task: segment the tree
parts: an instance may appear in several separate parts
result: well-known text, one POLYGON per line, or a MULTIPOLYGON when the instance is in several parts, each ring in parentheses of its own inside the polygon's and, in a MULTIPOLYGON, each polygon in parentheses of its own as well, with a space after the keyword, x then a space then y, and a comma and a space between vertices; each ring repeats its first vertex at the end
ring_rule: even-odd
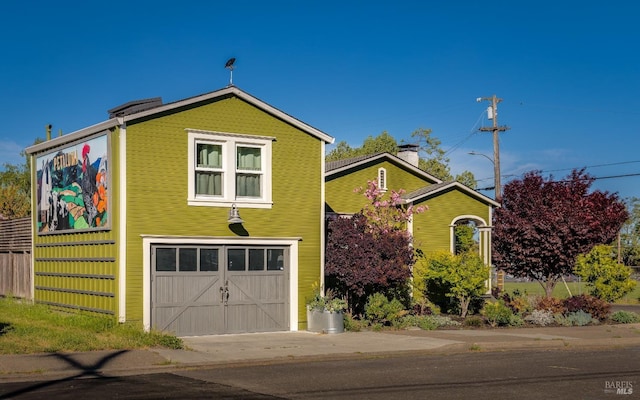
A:
POLYGON ((391 192, 387 199, 377 187, 376 182, 370 181, 364 193, 370 203, 360 212, 349 218, 336 218, 328 222, 325 271, 326 275, 326 287, 334 290, 348 301, 350 313, 357 314, 362 313, 367 297, 372 294, 379 292, 392 297, 395 292, 402 292, 406 287, 415 258, 409 233, 405 230, 405 225, 413 213, 425 211, 423 207, 407 208, 401 207, 401 192, 391 192))
POLYGON ((474 236, 476 230, 474 222, 468 222, 464 223, 459 223, 455 226, 454 230, 455 242, 455 254, 473 251, 478 252, 478 244, 474 236))
MULTIPOLYGON (((465 171, 454 178, 450 173, 450 169, 448 165, 449 159, 445 156, 446 152, 440 147, 441 141, 431 135, 432 130, 420 128, 412 133, 411 137, 416 139, 421 153, 427 157, 419 157, 418 168, 444 181, 451 181, 455 180, 464 184, 472 188, 476 188, 476 182, 473 174, 469 171, 465 171)), ((337 143, 336 147, 327 154, 326 161, 336 161, 344 159, 384 152, 395 154, 397 153, 398 143, 388 132, 384 131, 376 137, 369 136, 365 139, 362 146, 354 148, 344 141, 337 143)))
POLYGON ((596 244, 609 244, 615 239, 622 225, 628 216, 624 203, 619 200, 617 195, 599 191, 588 193, 594 179, 582 170, 573 170, 567 179, 556 181, 551 177, 545 180, 537 171, 529 172, 520 180, 513 180, 504 186, 502 207, 497 209, 494 214, 493 245, 494 263, 496 267, 516 276, 532 278, 540 283, 545 290, 546 296, 550 297, 557 282, 562 276, 571 273, 577 256, 589 252, 596 244))
POLYGON ((431 136, 432 130, 430 129, 419 128, 411 134, 412 139, 416 137, 421 150, 428 157, 424 158, 420 158, 419 164, 419 168, 426 171, 442 180, 447 181, 454 180, 450 172, 449 164, 449 158, 445 157, 445 151, 440 147, 441 141, 435 137, 431 136))
MULTIPOLYGON (((29 161, 25 151, 20 154, 27 160, 22 164, 15 165, 8 163, 3 164, 4 170, 0 172, 0 216, 8 219, 21 218, 29 215, 30 211, 30 204, 31 182, 29 161)), ((38 139, 34 144, 38 143, 42 140, 38 139)))
POLYGON ((602 245, 597 245, 587 254, 578 255, 575 266, 575 272, 586 282, 590 289, 592 295, 608 302, 612 302, 621 298, 635 288, 636 282, 631 278, 632 272, 630 268, 617 262, 614 258, 612 246, 602 245))
POLYGON ((455 255, 447 252, 438 252, 424 257, 416 266, 414 270, 414 283, 419 291, 426 295, 432 301, 437 304, 439 295, 456 299, 459 304, 461 317, 466 317, 472 299, 481 295, 487 290, 485 284, 489 276, 490 269, 484 263, 481 257, 477 253, 467 252, 455 255))
POLYGON ((329 152, 326 157, 326 161, 336 161, 349 158, 385 152, 392 154, 397 153, 398 143, 388 132, 384 131, 376 137, 368 136, 364 141, 361 147, 354 148, 344 141, 339 142, 334 149, 329 152))
POLYGON ((616 248, 616 254, 624 265, 631 266, 636 266, 640 265, 640 199, 635 197, 626 200, 628 211, 630 216, 623 226, 620 235, 620 254, 618 254, 616 248))

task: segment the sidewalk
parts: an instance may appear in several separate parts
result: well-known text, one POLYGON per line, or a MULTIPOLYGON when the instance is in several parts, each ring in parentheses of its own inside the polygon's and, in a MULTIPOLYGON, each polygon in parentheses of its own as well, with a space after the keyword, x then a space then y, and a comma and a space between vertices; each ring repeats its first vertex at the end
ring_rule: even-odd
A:
POLYGON ((378 356, 420 352, 424 354, 435 352, 498 351, 536 349, 575 349, 640 346, 640 324, 575 327, 521 328, 470 329, 425 331, 419 330, 372 332, 348 332, 340 334, 319 334, 307 332, 288 332, 190 337, 183 338, 187 350, 154 349, 142 350, 101 351, 69 354, 9 355, 0 355, 0 382, 48 380, 74 376, 112 376, 141 374, 155 372, 169 372, 176 369, 209 366, 225 366, 245 364, 378 356))

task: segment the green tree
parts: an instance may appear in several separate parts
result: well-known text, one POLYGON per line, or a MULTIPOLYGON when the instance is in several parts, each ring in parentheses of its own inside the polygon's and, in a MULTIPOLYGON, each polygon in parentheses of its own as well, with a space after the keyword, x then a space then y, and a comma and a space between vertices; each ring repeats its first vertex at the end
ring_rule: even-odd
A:
MULTIPOLYGON (((477 187, 474 175, 469 171, 465 171, 454 178, 450 173, 450 169, 448 165, 449 159, 445 156, 446 152, 441 147, 441 141, 431 135, 432 130, 420 128, 412 133, 411 137, 418 142, 420 153, 418 168, 444 181, 451 181, 455 180, 473 188, 477 187)), ((347 142, 343 141, 337 143, 336 147, 327 154, 326 161, 336 161, 354 157, 369 155, 385 152, 395 155, 397 153, 398 143, 396 139, 384 130, 380 135, 374 137, 369 135, 364 141, 362 146, 353 148, 347 142)))
POLYGON ((620 242, 620 254, 617 254, 618 250, 616 248, 616 255, 620 257, 622 263, 628 266, 636 266, 640 265, 640 199, 635 197, 625 200, 629 214, 629 218, 622 227, 619 238, 620 242))
POLYGON ((424 256, 414 267, 414 284, 417 290, 426 296, 435 303, 439 302, 438 295, 443 293, 445 297, 454 299, 458 301, 462 318, 466 316, 472 299, 485 293, 486 289, 485 284, 489 276, 490 269, 484 263, 481 257, 477 254, 468 252, 455 255, 447 252, 438 252, 424 256))
POLYGON ((475 223, 471 222, 465 223, 459 223, 455 226, 454 230, 455 240, 455 253, 458 254, 471 251, 478 252, 478 244, 474 237, 476 228, 475 227, 475 223))
MULTIPOLYGON (((2 172, 0 170, 0 216, 8 219, 21 218, 29 215, 30 211, 30 204, 31 182, 29 160, 25 151, 20 153, 25 159, 24 164, 16 164, 4 163, 2 172)), ((34 144, 41 142, 39 138, 34 144)))
POLYGON ((441 147, 441 141, 435 137, 431 135, 433 130, 429 129, 419 128, 411 134, 411 137, 416 139, 420 147, 420 151, 427 155, 425 158, 420 157, 419 168, 426 171, 444 181, 450 181, 454 179, 450 172, 448 164, 450 160, 445 156, 445 152, 441 147))
POLYGON ((631 278, 632 272, 630 268, 616 261, 612 246, 602 245, 597 245, 587 254, 578 255, 574 270, 577 275, 586 281, 592 295, 608 302, 612 302, 621 298, 626 294, 631 292, 635 287, 637 283, 631 278))

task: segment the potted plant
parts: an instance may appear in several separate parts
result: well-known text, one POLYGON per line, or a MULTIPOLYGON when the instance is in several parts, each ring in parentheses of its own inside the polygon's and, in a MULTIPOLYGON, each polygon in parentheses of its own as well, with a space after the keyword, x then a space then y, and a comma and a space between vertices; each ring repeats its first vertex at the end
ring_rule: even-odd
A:
POLYGON ((323 297, 320 289, 317 285, 314 289, 314 294, 312 298, 307 301, 307 330, 312 332, 331 333, 340 333, 344 332, 344 312, 347 307, 346 301, 340 298, 336 297, 335 292, 330 289, 328 289, 323 297))

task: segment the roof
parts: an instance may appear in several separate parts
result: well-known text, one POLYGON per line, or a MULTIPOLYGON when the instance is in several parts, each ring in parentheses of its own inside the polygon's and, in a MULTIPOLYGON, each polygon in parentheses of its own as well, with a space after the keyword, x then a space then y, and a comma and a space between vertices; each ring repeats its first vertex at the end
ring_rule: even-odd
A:
POLYGON ((155 97, 153 98, 130 101, 126 103, 108 110, 109 116, 110 118, 119 117, 132 114, 139 112, 148 110, 162 105, 162 101, 161 97, 155 97))
POLYGON ((494 200, 471 188, 457 181, 450 181, 448 182, 443 182, 423 187, 412 192, 403 194, 402 197, 406 202, 414 202, 423 198, 439 194, 447 191, 451 189, 457 189, 477 199, 498 208, 500 204, 494 200))
POLYGON ((146 106, 151 104, 158 105, 148 110, 143 107, 137 111, 127 115, 115 116, 110 119, 88 127, 44 142, 27 148, 26 152, 30 154, 68 143, 96 133, 122 125, 127 122, 150 117, 184 107, 218 98, 234 96, 241 99, 295 127, 327 143, 333 143, 335 139, 331 136, 307 124, 243 91, 235 86, 227 86, 225 88, 204 94, 173 102, 159 105, 156 98, 129 102, 108 111, 115 113, 133 106, 146 106))
POLYGON ((389 161, 411 171, 416 174, 433 183, 441 183, 442 181, 434 176, 424 171, 392 154, 384 152, 361 156, 335 161, 330 161, 325 163, 325 176, 327 177, 353 169, 357 168, 365 164, 378 161, 389 161))

